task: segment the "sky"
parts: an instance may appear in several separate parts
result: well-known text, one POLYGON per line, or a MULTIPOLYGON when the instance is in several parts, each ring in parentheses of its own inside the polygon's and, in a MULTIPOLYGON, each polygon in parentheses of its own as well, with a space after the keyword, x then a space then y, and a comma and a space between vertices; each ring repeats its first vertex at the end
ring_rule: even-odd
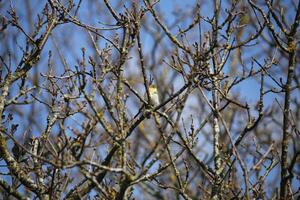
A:
MULTIPOLYGON (((78 60, 77 60, 81 53, 80 48, 85 47, 88 55, 92 51, 89 44, 86 43, 87 34, 79 31, 75 33, 70 24, 69 25, 58 27, 53 34, 42 53, 42 57, 46 58, 49 50, 56 48, 54 43, 61 44, 68 41, 60 40, 60 34, 68 35, 71 42, 74 42, 73 49, 65 49, 63 48, 59 49, 66 57, 67 63, 71 66, 78 64, 78 60)), ((164 22, 171 25, 174 20, 174 17, 177 13, 172 13, 174 4, 177 4, 178 13, 181 9, 190 9, 198 1, 161 0, 159 4, 154 8, 162 11, 164 22)), ((258 100, 259 94, 259 85, 257 81, 252 79, 241 83, 238 88, 234 89, 234 92, 240 93, 243 99, 247 99, 247 102, 254 106, 258 100)), ((99 22, 98 19, 94 19, 89 16, 91 12, 90 9, 96 9, 89 6, 90 1, 83 1, 83 3, 79 15, 82 21, 88 22, 92 25, 99 26, 99 22)), ((11 2, 18 12, 21 23, 26 26, 25 30, 30 32, 30 28, 27 26, 26 21, 29 18, 22 11, 23 6, 27 6, 24 0, 16 0, 11 2)), ((10 41, 9 44, 11 51, 20 59, 22 50, 18 46, 24 45, 24 36, 18 36, 17 38, 10 41)), ((203 1, 203 7, 201 7, 201 15, 211 17, 213 13, 211 7, 211 1, 203 1)), ((266 106, 271 105, 277 99, 282 100, 282 95, 269 94, 264 97, 266 106)), ((146 55, 153 45, 153 42, 147 34, 144 34, 142 38, 144 42, 145 51, 146 55)), ((34 6, 32 15, 35 16, 36 13, 40 12, 44 5, 41 1, 35 0, 33 4, 34 6)), ((249 57, 260 53, 260 49, 248 47, 251 50, 245 49, 244 57, 249 57)), ((45 110, 40 113, 40 126, 45 128, 47 115, 45 110)), ((4 9, 1 9, 1 14, 8 17, 8 13, 4 12, 9 6, 8 1, 0 3, 2 7, 4 3, 4 9)), ((39 68, 39 73, 46 72, 47 68, 45 67, 46 59, 43 59, 39 68)), ((26 114, 31 108, 31 106, 24 106, 23 110, 26 114)), ((224 72, 229 72, 231 62, 228 62, 224 72)), ((274 84, 270 78, 266 77, 266 82, 274 86, 274 84)), ((278 175, 276 170, 270 178, 271 180, 278 175)), ((174 84, 176 89, 183 83, 179 81, 180 82, 174 84)), ((112 1, 112 5, 116 5, 119 2, 127 2, 123 1, 112 1)), ((290 16, 292 11, 287 9, 286 16, 290 16)), ((193 104, 196 103, 196 100, 191 98, 189 103, 193 104)), ((62 68, 58 67, 56 73, 62 73, 62 68)), ((16 116, 15 121, 21 121, 22 117, 16 116)), ((17 91, 12 90, 10 95, 14 96, 17 91)), ((105 42, 103 41, 100 46, 105 47, 105 42)), ((181 26, 187 25, 187 22, 181 24, 181 26)), ((274 50, 275 55, 281 56, 277 54, 275 48, 274 50)), ((39 130, 35 130, 34 133, 38 134, 39 130)), ((108 14, 107 10, 103 9, 103 12, 107 12, 107 16, 108 14)), ((18 63, 12 63, 15 67, 18 63)), ((132 63, 136 62, 134 57, 132 63)), ((298 182, 295 186, 300 186, 298 182)), ((226 7, 225 2, 222 6, 226 7)), ((263 58, 259 61, 263 62, 263 58)), ((81 119, 79 115, 77 119, 81 119)), ((26 123, 22 126, 26 127, 26 123)), ((144 91, 140 90, 141 94, 144 91)), ((171 31, 178 31, 175 29, 171 31)), ((105 22, 106 18, 102 21, 105 22)), ((1 49, 0 53, 3 53, 1 49)))

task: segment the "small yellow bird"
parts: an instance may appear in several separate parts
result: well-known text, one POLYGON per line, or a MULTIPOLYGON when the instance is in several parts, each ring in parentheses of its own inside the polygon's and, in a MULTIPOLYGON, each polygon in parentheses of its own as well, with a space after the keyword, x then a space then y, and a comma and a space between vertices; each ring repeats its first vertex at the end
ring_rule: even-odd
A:
POLYGON ((152 106, 158 106, 160 103, 158 93, 157 87, 153 84, 149 86, 150 103, 152 106))
MULTIPOLYGON (((152 83, 149 87, 149 93, 150 99, 148 103, 150 104, 146 105, 148 104, 143 104, 142 106, 134 117, 135 118, 141 113, 143 112, 144 114, 147 113, 147 118, 150 118, 149 111, 150 111, 150 107, 148 106, 152 106, 155 107, 159 105, 160 103, 158 93, 157 87, 153 84, 152 83)), ((147 92, 145 92, 144 97, 146 100, 147 98, 147 92)))

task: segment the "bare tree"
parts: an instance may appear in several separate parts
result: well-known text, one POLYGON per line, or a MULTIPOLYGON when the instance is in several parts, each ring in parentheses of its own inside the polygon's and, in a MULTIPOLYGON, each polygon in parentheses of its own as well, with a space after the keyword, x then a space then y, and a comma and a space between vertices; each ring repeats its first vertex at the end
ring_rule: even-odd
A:
POLYGON ((186 1, 178 2, 141 0, 129 1, 80 1, 65 0, 31 1, 1 1, 0 54, 0 153, 1 161, 0 194, 3 199, 206 199, 299 199, 300 175, 300 138, 299 123, 300 119, 299 40, 300 1, 260 1, 244 0, 186 1))

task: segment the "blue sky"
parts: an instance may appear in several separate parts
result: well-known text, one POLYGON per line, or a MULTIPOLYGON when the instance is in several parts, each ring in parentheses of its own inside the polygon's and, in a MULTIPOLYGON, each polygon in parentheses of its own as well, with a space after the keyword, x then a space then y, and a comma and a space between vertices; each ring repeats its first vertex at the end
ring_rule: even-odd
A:
MULTIPOLYGON (((85 47, 87 51, 87 55, 92 54, 93 50, 86 41, 88 34, 78 28, 74 29, 70 23, 57 28, 53 33, 53 37, 51 37, 42 53, 42 59, 38 67, 39 72, 43 72, 47 71, 46 65, 47 55, 49 50, 53 50, 54 56, 58 56, 54 46, 54 37, 57 44, 60 45, 59 51, 66 57, 67 62, 70 66, 74 66, 78 64, 77 60, 81 54, 80 47, 85 47), (61 34, 68 35, 69 41, 70 43, 71 40, 73 48, 69 49, 64 48, 63 42, 68 42, 61 40, 61 34)), ((174 20, 174 13, 176 17, 176 12, 172 13, 174 4, 177 4, 177 9, 192 9, 197 1, 163 0, 154 8, 162 11, 163 15, 162 18, 166 24, 171 24, 174 20)), ((238 87, 234 89, 234 93, 240 93, 243 99, 247 101, 252 106, 256 105, 259 95, 259 85, 257 80, 253 79, 242 82, 238 87)), ((81 20, 90 23, 90 25, 100 26, 99 23, 98 18, 92 18, 89 16, 91 7, 89 7, 89 1, 83 1, 83 3, 79 15, 81 20)), ((15 40, 11 40, 9 44, 11 50, 16 56, 20 58, 22 50, 17 47, 24 45, 24 36, 19 35, 15 40)), ((26 22, 28 16, 21 12, 25 2, 21 0, 17 0, 12 3, 17 10, 22 24, 26 26, 25 31, 31 31, 26 22)), ((153 40, 146 34, 142 34, 143 46, 146 54, 148 54, 153 44, 153 40)), ((211 1, 206 1, 201 8, 201 15, 211 17, 213 13, 211 6, 211 1)), ((252 47, 244 48, 244 57, 250 57, 259 54, 262 48, 252 47)), ((282 103, 282 95, 269 94, 264 97, 266 106, 271 105, 275 100, 276 97, 282 103)), ((39 110, 40 124, 43 128, 46 125, 47 109, 39 110)), ((40 12, 44 4, 36 0, 34 4, 35 6, 33 10, 33 17, 36 13, 40 12)), ((63 71, 60 63, 58 60, 57 63, 56 73, 59 74, 63 71)), ((278 174, 278 170, 275 170, 271 173, 270 180, 273 180, 278 174)), ((28 113, 32 106, 22 106, 24 113, 28 113)), ((172 83, 176 89, 183 84, 182 80, 176 83, 172 83)), ((231 64, 229 59, 224 72, 228 72, 231 64)), ((275 86, 270 78, 266 77, 266 82, 275 86)), ((190 22, 186 21, 179 25, 183 28, 190 22)), ((22 121, 22 116, 16 116, 15 121, 22 121)), ((288 10, 286 14, 288 16, 292 15, 293 10, 288 10)), ((16 95, 17 90, 12 90, 10 94, 12 96, 16 95)), ((104 40, 98 44, 102 47, 106 46, 104 40)), ((208 30, 207 24, 203 23, 204 30, 202 31, 208 30)), ((105 21, 109 14, 106 9, 107 15, 101 22, 108 22, 105 21)), ((39 130, 34 130, 32 134, 39 134, 39 130)), ((191 98, 191 104, 196 103, 196 100, 191 98)), ((179 30, 177 29, 172 29, 173 34, 179 30)), ((21 125, 26 129, 27 124, 25 123, 21 125)), ((299 182, 295 183, 295 187, 300 186, 299 182)), ((112 1, 112 5, 116 5, 114 4, 120 1, 112 1)), ((264 57, 259 59, 263 64, 264 57)), ((99 13, 99 19, 101 18, 103 13, 99 13)), ((8 16, 8 13, 0 13, 3 15, 8 16)), ((76 119, 81 120, 80 116, 76 116, 76 119)), ((6 1, 5 5, 8 9, 8 4, 6 1)), ((133 58, 133 64, 137 59, 133 58)), ((18 63, 12 63, 14 67, 18 63)), ((259 80, 260 75, 255 78, 259 80)), ((166 67, 163 63, 161 67, 166 67)), ((141 88, 140 93, 144 92, 141 88)), ((212 148, 207 147, 208 151, 212 148)), ((276 76, 279 78, 282 74, 276 76)), ((191 36, 194 40, 196 37, 191 36)), ((105 12, 105 7, 102 11, 105 12)), ((159 75, 159 70, 156 71, 159 75)), ((150 19, 152 17, 148 14, 150 19)), ((166 37, 165 40, 169 40, 166 37)), ((265 48, 269 48, 266 45, 265 48)))

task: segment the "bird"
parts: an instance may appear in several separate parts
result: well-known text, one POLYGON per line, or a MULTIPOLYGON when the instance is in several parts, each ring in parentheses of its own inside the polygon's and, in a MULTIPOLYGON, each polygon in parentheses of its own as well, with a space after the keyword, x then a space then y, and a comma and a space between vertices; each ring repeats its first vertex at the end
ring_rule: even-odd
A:
MULTIPOLYGON (((158 92, 157 88, 155 84, 151 84, 149 87, 149 97, 150 95, 149 105, 155 107, 159 105, 160 104, 158 92)), ((156 123, 156 124, 160 124, 159 117, 159 115, 157 113, 153 112, 154 119, 156 123)), ((146 117, 149 118, 150 118, 150 116, 146 117)))
MULTIPOLYGON (((159 99, 158 92, 156 85, 152 84, 149 87, 150 102, 149 100, 150 105, 154 106, 158 106, 160 103, 159 99)), ((145 95, 147 95, 146 92, 145 95)))
MULTIPOLYGON (((134 117, 135 118, 141 113, 143 113, 147 115, 147 118, 151 117, 149 116, 150 112, 149 111, 160 104, 158 93, 158 91, 156 85, 152 84, 151 84, 148 89, 150 98, 147 103, 142 105, 137 113, 134 117)), ((145 99, 148 99, 147 91, 145 91, 144 96, 145 99)))

